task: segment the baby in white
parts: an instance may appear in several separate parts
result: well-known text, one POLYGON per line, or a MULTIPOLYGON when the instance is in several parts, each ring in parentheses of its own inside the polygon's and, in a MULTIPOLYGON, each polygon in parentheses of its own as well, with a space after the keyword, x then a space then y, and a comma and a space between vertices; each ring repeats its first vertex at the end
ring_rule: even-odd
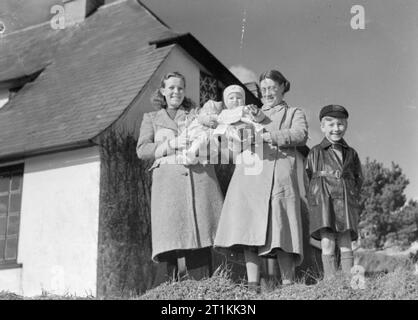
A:
MULTIPOLYGON (((205 103, 201 109, 197 118, 190 123, 181 134, 186 136, 191 143, 186 149, 182 150, 181 162, 187 165, 207 162, 207 157, 199 157, 199 151, 206 150, 210 143, 217 147, 219 143, 219 138, 226 138, 228 142, 228 149, 235 151, 240 150, 243 142, 247 139, 252 139, 255 134, 262 131, 263 127, 259 122, 263 121, 265 116, 263 112, 254 105, 245 105, 245 92, 243 88, 237 85, 231 85, 226 88, 223 93, 223 103, 210 100, 205 103), (251 131, 250 135, 244 135, 251 131)), ((206 155, 208 153, 200 152, 206 155)))

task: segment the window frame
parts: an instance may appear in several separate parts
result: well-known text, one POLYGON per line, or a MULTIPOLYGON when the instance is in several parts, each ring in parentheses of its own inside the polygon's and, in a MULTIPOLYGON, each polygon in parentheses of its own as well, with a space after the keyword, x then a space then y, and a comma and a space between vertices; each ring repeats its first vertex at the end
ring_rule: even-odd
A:
POLYGON ((11 164, 0 165, 0 177, 8 177, 8 189, 0 192, 0 197, 8 196, 7 203, 7 208, 5 212, 0 212, 0 217, 4 219, 6 225, 4 229, 4 234, 0 234, 0 240, 4 241, 0 248, 0 269, 5 269, 19 267, 22 265, 17 262, 18 256, 18 249, 20 234, 21 212, 24 171, 24 163, 15 163, 11 164), (12 258, 6 257, 7 251, 7 241, 12 239, 15 240, 16 244, 11 254, 12 258), (18 217, 16 225, 16 231, 12 234, 8 234, 10 226, 10 217, 18 217), (12 195, 18 195, 17 203, 18 205, 18 210, 11 211, 12 205, 12 195), (17 189, 12 188, 14 180, 12 178, 18 176, 20 181, 19 185, 17 189))
POLYGON ((223 88, 222 90, 221 82, 213 75, 203 70, 200 70, 199 77, 199 107, 202 107, 211 97, 204 101, 202 101, 202 82, 203 78, 208 78, 212 80, 215 80, 216 84, 216 96, 215 101, 221 101, 222 99, 222 94, 223 88))

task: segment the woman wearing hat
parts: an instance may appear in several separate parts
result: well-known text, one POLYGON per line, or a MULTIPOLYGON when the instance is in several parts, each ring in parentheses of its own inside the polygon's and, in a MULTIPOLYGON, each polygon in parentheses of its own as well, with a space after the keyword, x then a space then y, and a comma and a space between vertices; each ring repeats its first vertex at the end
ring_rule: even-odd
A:
POLYGON ((260 281, 260 272, 259 257, 276 257, 281 271, 282 282, 284 285, 293 283, 294 279, 295 266, 300 264, 303 259, 302 225, 300 207, 300 195, 297 176, 296 146, 305 145, 308 135, 308 130, 306 118, 302 110, 298 108, 289 107, 283 99, 284 94, 289 91, 290 85, 284 76, 277 70, 270 70, 260 75, 260 83, 263 105, 262 110, 265 116, 261 124, 265 127, 262 136, 262 148, 257 150, 257 146, 252 152, 246 151, 242 153, 247 160, 237 164, 227 191, 215 240, 215 247, 243 250, 245 258, 249 288, 257 289, 260 281), (249 158, 263 169, 257 174, 250 174, 246 167, 249 158))
POLYGON ((179 150, 183 148, 188 144, 186 137, 179 134, 197 115, 189 99, 185 97, 185 79, 183 75, 177 72, 167 73, 162 79, 160 86, 155 92, 152 102, 157 106, 159 110, 144 114, 137 146, 137 156, 143 160, 155 160, 152 166, 151 215, 152 247, 152 260, 156 262, 166 262, 177 271, 175 275, 181 277, 187 273, 187 267, 200 266, 208 248, 212 246, 223 201, 223 198, 213 165, 204 166, 200 164, 185 166, 179 160, 179 150))

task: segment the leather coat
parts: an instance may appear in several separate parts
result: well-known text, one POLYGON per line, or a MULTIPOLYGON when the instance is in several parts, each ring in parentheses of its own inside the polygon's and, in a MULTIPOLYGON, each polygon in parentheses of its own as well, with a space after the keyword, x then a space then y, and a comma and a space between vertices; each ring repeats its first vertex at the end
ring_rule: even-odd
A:
POLYGON ((363 179, 361 164, 357 153, 353 148, 349 147, 342 138, 338 144, 333 145, 328 139, 324 138, 322 142, 311 149, 307 159, 307 173, 309 180, 309 185, 307 195, 310 214, 310 233, 314 239, 320 239, 320 230, 324 228, 330 229, 334 232, 342 232, 347 230, 351 231, 352 240, 356 240, 358 236, 357 230, 359 215, 359 197, 363 179), (334 150, 339 145, 342 151, 343 159, 342 163, 334 150))

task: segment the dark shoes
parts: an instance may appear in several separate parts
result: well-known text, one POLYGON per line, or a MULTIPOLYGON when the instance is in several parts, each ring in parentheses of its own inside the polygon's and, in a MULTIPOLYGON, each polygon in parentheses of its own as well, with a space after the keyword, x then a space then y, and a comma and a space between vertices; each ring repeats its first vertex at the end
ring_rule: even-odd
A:
POLYGON ((261 288, 259 283, 257 282, 248 282, 247 284, 247 288, 248 290, 258 294, 259 293, 261 293, 261 288))

